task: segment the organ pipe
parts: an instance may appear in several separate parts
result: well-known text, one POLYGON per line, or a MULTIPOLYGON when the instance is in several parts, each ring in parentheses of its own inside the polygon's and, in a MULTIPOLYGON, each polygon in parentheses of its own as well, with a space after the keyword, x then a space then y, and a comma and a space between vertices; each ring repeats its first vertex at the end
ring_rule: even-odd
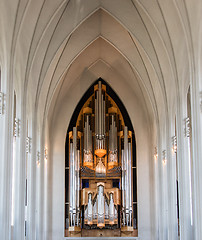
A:
POLYGON ((95 112, 94 110, 95 114, 95 135, 97 132, 97 103, 96 92, 95 94, 95 112))
POLYGON ((87 216, 88 224, 91 224, 89 225, 93 224, 93 206, 92 199, 92 195, 90 192, 88 195, 88 203, 87 212, 87 216))
POLYGON ((73 167, 72 169, 73 161, 73 143, 70 143, 70 177, 69 181, 70 185, 69 192, 69 203, 70 219, 70 226, 72 226, 73 222, 73 187, 72 189, 73 183, 73 167))
POLYGON ((98 188, 98 194, 97 198, 98 202, 98 221, 97 225, 101 228, 104 227, 104 219, 105 211, 104 206, 105 202, 104 197, 104 187, 103 185, 99 185, 98 188))
POLYGON ((115 124, 115 117, 113 113, 111 117, 112 123, 110 124, 109 137, 109 162, 111 162, 111 166, 110 164, 107 165, 110 167, 112 166, 113 168, 117 163, 117 128, 115 124))
POLYGON ((115 146, 114 141, 114 115, 112 115, 112 119, 111 132, 111 141, 112 141, 111 146, 111 150, 113 153, 115 149, 114 148, 114 144, 115 146))
POLYGON ((89 119, 90 117, 88 113, 86 116, 86 121, 84 121, 84 165, 91 168, 93 167, 93 163, 92 150, 92 130, 90 128, 90 121, 89 119))
POLYGON ((89 150, 92 154, 92 131, 90 129, 90 123, 89 125, 89 150))
POLYGON ((109 193, 111 194, 108 196, 110 196, 109 203, 109 222, 110 224, 114 224, 114 206, 113 193, 109 193))
POLYGON ((107 94, 105 89, 102 85, 100 80, 94 90, 94 94, 85 105, 81 114, 83 114, 78 121, 78 129, 83 129, 78 132, 76 127, 73 128, 73 132, 70 136, 69 148, 70 152, 69 157, 70 162, 69 177, 69 226, 75 229, 69 231, 77 231, 80 226, 81 222, 80 218, 84 218, 84 225, 87 224, 93 229, 97 223, 97 227, 102 228, 107 224, 113 229, 112 225, 118 225, 119 211, 121 208, 122 212, 121 216, 122 218, 121 228, 123 227, 122 231, 131 231, 132 227, 132 205, 132 184, 131 180, 132 174, 132 140, 130 140, 128 129, 125 125, 115 104, 107 94), (84 150, 78 149, 78 140, 83 133, 83 145, 79 145, 84 150), (83 151, 83 165, 80 155, 83 151), (106 113, 110 121, 106 121, 106 113), (94 123, 94 133, 91 129, 94 123), (95 158, 96 165, 92 164, 95 158), (122 147, 118 152, 118 146, 122 147), (105 146, 106 142, 110 145, 105 146), (120 184, 121 181, 121 187, 116 183, 120 184), (84 122, 80 121, 84 118, 84 122), (110 125, 106 127, 106 123, 110 125), (92 140, 96 141, 93 144, 92 140), (95 122, 92 123, 93 118, 95 122), (82 188, 80 191, 80 184, 82 188), (94 105, 92 102, 94 99, 94 105), (117 131, 119 128, 119 134, 117 131), (107 140, 105 143, 105 137, 107 140), (84 206, 84 208, 79 207, 84 206))
POLYGON ((76 195, 76 202, 77 218, 77 226, 79 226, 79 221, 80 215, 79 217, 80 211, 80 200, 79 202, 80 198, 79 194, 80 192, 80 180, 79 176, 80 162, 80 152, 81 151, 77 150, 77 163, 76 167, 77 165, 76 174, 76 183, 77 181, 76 193, 77 197, 76 195))
POLYGON ((106 130, 105 127, 105 114, 106 110, 105 107, 106 109, 105 105, 105 101, 102 103, 104 103, 103 112, 104 116, 103 114, 103 133, 104 135, 106 130))
POLYGON ((93 207, 93 219, 97 219, 97 199, 96 197, 93 207))
POLYGON ((70 177, 69 181, 70 185, 69 203, 70 215, 70 227, 79 226, 80 224, 80 195, 79 197, 80 185, 79 173, 80 165, 80 152, 81 151, 77 150, 77 129, 75 126, 73 129, 73 142, 70 142, 70 177))
POLYGON ((123 217, 122 215, 123 226, 125 226, 125 207, 126 209, 125 200, 125 193, 126 195, 125 186, 125 170, 124 155, 124 150, 122 150, 122 155, 121 153, 122 161, 122 209, 123 217))
POLYGON ((128 142, 128 129, 125 125, 124 132, 124 148, 122 151, 122 205, 123 217, 122 221, 123 225, 130 226, 132 226, 132 195, 131 176, 132 178, 131 171, 131 157, 132 159, 131 150, 131 143, 128 142))
POLYGON ((130 221, 130 226, 132 226, 132 191, 131 176, 132 178, 131 171, 131 165, 132 167, 131 163, 132 165, 131 161, 132 157, 131 152, 131 143, 128 143, 129 160, 129 205, 130 203, 129 207, 130 221))
MULTIPOLYGON (((101 149, 103 150, 105 149, 105 104, 104 95, 102 92, 102 85, 100 80, 98 83, 98 91, 96 91, 95 96, 96 96, 95 109, 95 127, 96 145, 96 149, 101 149)), ((104 153, 105 155, 105 151, 103 151, 103 152, 102 156, 100 154, 101 154, 101 150, 99 153, 99 158, 102 157, 104 153)))
POLYGON ((76 168, 75 168, 77 161, 77 129, 75 126, 73 129, 73 167, 72 165, 73 171, 73 208, 74 224, 75 222, 76 206, 76 198, 75 200, 76 196, 76 168))
POLYGON ((102 95, 101 97, 102 92, 102 88, 101 83, 99 80, 98 87, 98 97, 99 111, 98 119, 99 123, 99 139, 101 139, 102 133, 102 101, 101 103, 102 99, 102 95))
POLYGON ((106 199, 105 202, 105 219, 108 219, 109 217, 109 207, 106 199))
MULTIPOLYGON (((99 109, 98 104, 99 101, 98 96, 98 91, 96 91, 96 131, 95 132, 97 139, 99 134, 98 129, 99 124, 98 111, 98 107, 99 109)), ((97 142, 97 149, 98 147, 98 140, 97 142)))
MULTIPOLYGON (((128 195, 129 188, 128 184, 129 174, 128 163, 129 165, 128 158, 128 130, 126 126, 125 125, 124 132, 124 161, 126 169, 125 180, 125 186, 126 196, 129 196, 128 195)), ((126 209, 126 213, 129 209, 129 198, 127 197, 126 200, 125 205, 126 209)))

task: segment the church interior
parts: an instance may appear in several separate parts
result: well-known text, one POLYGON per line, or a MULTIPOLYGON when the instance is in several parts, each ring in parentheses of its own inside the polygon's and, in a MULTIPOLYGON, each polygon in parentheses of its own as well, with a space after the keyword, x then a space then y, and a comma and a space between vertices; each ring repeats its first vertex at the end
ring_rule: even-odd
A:
POLYGON ((202 0, 196 0, 26 0, 0 0, 0 193, 0 240, 78 240, 87 239, 170 240, 202 240, 202 145, 202 0))

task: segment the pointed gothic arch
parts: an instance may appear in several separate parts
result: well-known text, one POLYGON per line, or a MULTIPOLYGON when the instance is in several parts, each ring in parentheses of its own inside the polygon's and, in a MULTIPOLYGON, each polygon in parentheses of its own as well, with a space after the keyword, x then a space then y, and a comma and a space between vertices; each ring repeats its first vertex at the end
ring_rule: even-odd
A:
POLYGON ((92 229, 96 229, 100 232, 98 229, 104 229, 101 236, 121 236, 121 232, 126 232, 132 236, 137 236, 137 227, 138 223, 137 218, 137 185, 136 162, 136 147, 134 130, 128 113, 124 105, 118 96, 110 86, 110 85, 101 78, 99 78, 87 90, 77 105, 71 118, 67 132, 65 148, 65 236, 72 236, 79 231, 81 236, 98 236, 92 229), (105 216, 102 227, 99 226, 99 213, 94 212, 101 207, 97 206, 99 199, 99 192, 94 185, 97 182, 104 186, 105 206, 104 205, 105 216), (96 138, 96 131, 98 131, 98 123, 100 118, 104 119, 103 127, 105 131, 102 129, 105 136, 104 140, 105 144, 101 143, 102 147, 100 150, 106 149, 106 153, 102 156, 96 153, 99 149, 96 142, 101 140, 96 138), (92 221, 89 222, 89 215, 87 218, 89 199, 85 199, 90 185, 93 214, 92 221), (118 214, 110 221, 110 211, 111 203, 107 196, 111 196, 109 191, 113 192, 113 200, 117 199, 118 203, 114 204, 114 211, 118 214), (101 118, 98 112, 99 104, 99 87, 103 95, 102 109, 103 113, 101 118), (76 148, 80 155, 74 160, 71 156, 75 139, 77 139, 76 148), (90 150, 93 156, 91 160, 91 165, 86 159, 86 147, 91 144, 90 150), (102 167, 106 169, 104 174, 99 175, 97 171, 102 161, 102 167), (114 163, 111 159, 112 146, 115 146, 112 152, 116 152, 117 158, 114 163), (76 187, 72 187, 73 180, 76 176, 78 183, 76 187), (80 201, 83 202, 74 208, 73 204, 80 201), (77 167, 72 169, 72 165, 77 161, 77 167), (130 168, 126 167, 127 164, 123 161, 129 161, 130 168), (128 160, 125 160, 124 154, 128 154, 128 160), (125 144, 129 144, 126 153, 125 144), (119 191, 118 196, 113 189, 119 191), (89 130, 85 129, 89 123, 89 130), (129 195, 131 195, 131 202, 129 207, 130 200, 129 195), (85 229, 92 230, 87 233, 85 229), (71 196, 77 195, 71 199, 71 196), (111 231, 116 229, 115 233, 111 231), (125 168, 126 174, 124 172, 124 165, 125 168), (94 177, 92 181, 92 173, 94 177), (107 184, 111 186, 111 190, 107 184), (114 130, 112 129, 114 123, 114 130), (98 217, 95 217, 96 213, 98 217))

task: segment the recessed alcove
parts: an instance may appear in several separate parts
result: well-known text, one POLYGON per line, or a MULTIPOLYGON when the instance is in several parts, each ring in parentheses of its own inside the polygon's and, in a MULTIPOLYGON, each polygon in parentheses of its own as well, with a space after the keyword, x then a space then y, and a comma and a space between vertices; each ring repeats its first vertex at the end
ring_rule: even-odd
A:
POLYGON ((74 237, 103 237, 138 236, 137 182, 136 165, 136 148, 134 131, 128 113, 122 102, 113 90, 103 79, 99 78, 85 93, 77 105, 71 119, 67 132, 65 166, 65 236, 74 237), (104 194, 101 196, 98 190, 99 186, 103 186, 104 194), (105 215, 102 220, 98 210, 102 208, 105 215), (72 187, 75 177, 78 184, 72 187), (77 166, 75 170, 73 166, 76 160, 77 166), (105 152, 102 155, 98 154, 101 150, 105 152), (75 156, 74 151, 80 153, 75 156), (73 145, 77 150, 73 151, 73 145), (75 138, 78 143, 74 144, 75 138), (97 133, 101 131, 101 136, 97 133), (71 194, 76 197, 71 198, 71 194), (74 200, 78 206, 74 205, 74 200), (100 226, 100 221, 104 222, 100 226))

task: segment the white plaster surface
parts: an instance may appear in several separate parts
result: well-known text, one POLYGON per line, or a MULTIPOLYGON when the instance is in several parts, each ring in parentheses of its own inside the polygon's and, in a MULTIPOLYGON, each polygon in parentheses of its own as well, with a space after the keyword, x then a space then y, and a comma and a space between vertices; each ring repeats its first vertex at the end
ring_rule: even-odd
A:
POLYGON ((176 191, 176 166, 173 162, 176 158, 172 156, 172 136, 177 135, 177 159, 180 209, 180 240, 202 240, 202 210, 201 206, 202 192, 202 174, 201 152, 202 126, 201 102, 202 82, 201 72, 202 41, 201 0, 169 1, 159 0, 143 1, 135 0, 28 0, 0 0, 0 57, 1 79, 0 90, 6 95, 5 113, 0 116, 0 231, 2 240, 24 239, 24 216, 26 137, 32 137, 32 149, 29 156, 28 173, 28 225, 27 240, 55 240, 64 239, 64 184, 65 142, 66 132, 73 112, 80 99, 90 85, 100 77, 107 81, 123 102, 129 114, 136 134, 137 152, 138 219, 138 240, 177 240, 176 191), (10 208, 12 183, 13 107, 14 90, 17 97, 17 115, 22 123, 16 151, 17 161, 15 184, 16 214, 15 224, 11 227, 11 212, 10 208), (190 195, 188 175, 189 171, 188 145, 184 133, 184 119, 188 116, 187 107, 187 93, 190 85, 191 127, 191 145, 192 163, 191 167, 192 183, 193 209, 190 209, 189 199, 190 195), (36 156, 38 151, 42 152, 41 166, 36 166, 36 156), (48 161, 44 162, 43 149, 48 146, 48 161), (166 150, 167 164, 163 166, 162 151, 166 150), (154 160, 154 147, 158 149, 158 158, 154 160), (190 226, 191 210, 193 214, 193 226, 190 226))

